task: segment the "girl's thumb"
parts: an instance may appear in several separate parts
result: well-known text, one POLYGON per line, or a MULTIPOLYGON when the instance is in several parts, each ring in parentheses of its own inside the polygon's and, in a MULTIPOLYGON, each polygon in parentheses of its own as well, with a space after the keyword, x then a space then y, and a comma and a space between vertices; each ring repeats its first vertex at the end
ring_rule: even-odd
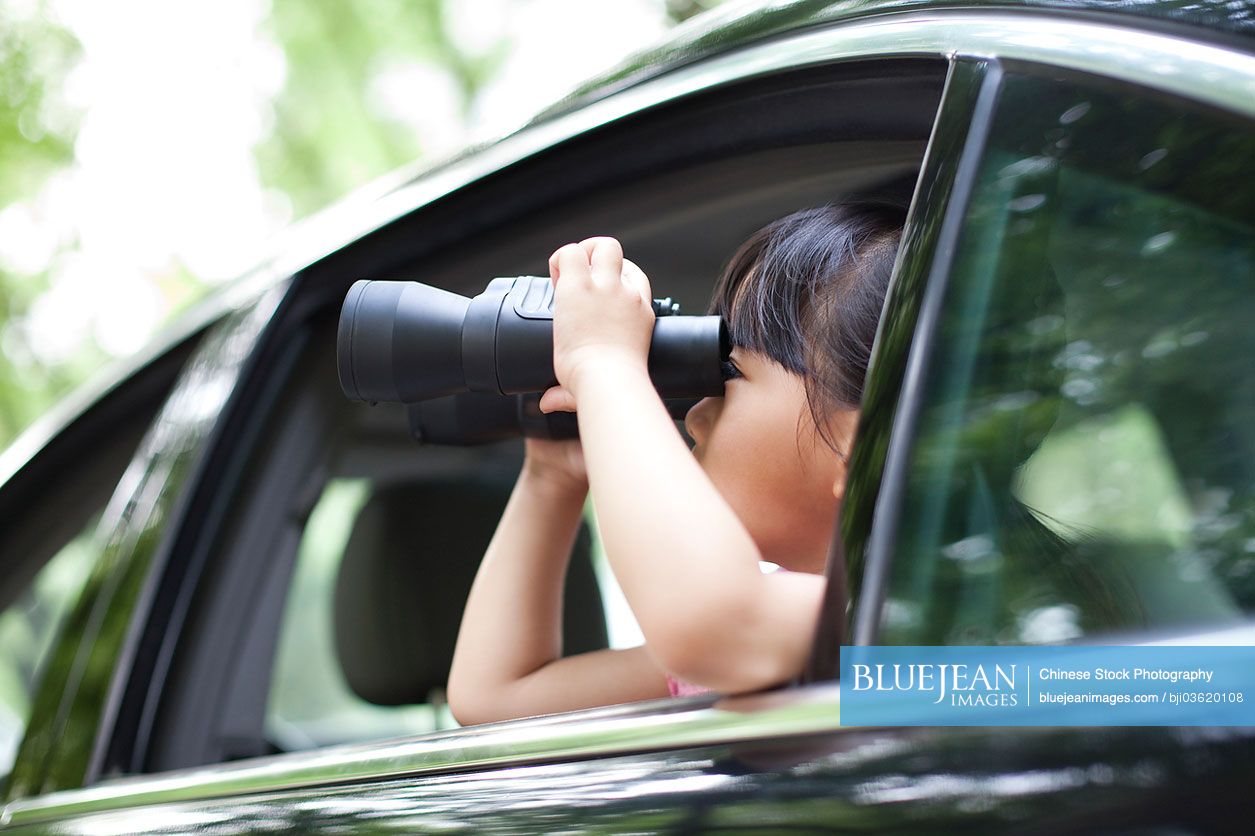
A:
POLYGON ((558 385, 550 388, 545 391, 539 401, 539 408, 544 413, 560 411, 565 412, 575 412, 576 408, 575 400, 572 394, 562 386, 558 385))

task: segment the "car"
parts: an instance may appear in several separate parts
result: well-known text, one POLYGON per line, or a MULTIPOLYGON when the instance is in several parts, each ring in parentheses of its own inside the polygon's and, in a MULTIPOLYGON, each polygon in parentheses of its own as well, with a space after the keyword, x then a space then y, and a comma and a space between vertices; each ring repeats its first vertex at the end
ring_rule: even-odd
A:
MULTIPOLYGON (((861 3, 793 1, 719 8, 583 87, 505 138, 378 184, 290 231, 266 259, 141 357, 31 428, 0 460, 0 625, 27 624, 26 657, 5 664, 20 693, 3 720, 11 754, 1 824, 13 833, 270 832, 1120 831, 1247 832, 1255 812, 1252 727, 1153 727, 859 727, 840 724, 840 648, 854 645, 1255 644, 1255 292, 1255 6, 1249 3, 882 0, 861 3), (909 210, 869 374, 821 619, 805 672, 787 685, 751 694, 702 693, 459 728, 443 692, 464 596, 522 459, 517 438, 476 446, 417 445, 401 405, 351 403, 339 389, 334 358, 339 307, 356 279, 415 280, 471 296, 495 276, 540 275, 557 244, 608 233, 686 313, 701 313, 721 263, 750 231, 797 208, 854 197, 901 202, 909 210)), ((565 653, 640 642, 603 560, 590 513, 566 580, 565 653)))

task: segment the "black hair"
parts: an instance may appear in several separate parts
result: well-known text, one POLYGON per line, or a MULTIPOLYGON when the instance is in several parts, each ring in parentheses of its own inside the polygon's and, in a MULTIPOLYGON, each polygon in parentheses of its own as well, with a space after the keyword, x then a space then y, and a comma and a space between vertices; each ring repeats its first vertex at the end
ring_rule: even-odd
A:
POLYGON ((715 286, 708 312, 726 318, 732 343, 767 356, 804 378, 809 409, 822 438, 835 451, 838 445, 829 433, 828 420, 837 409, 854 409, 860 405, 867 368, 905 218, 905 210, 897 205, 859 201, 833 204, 801 210, 781 218, 753 233, 730 258, 715 286))

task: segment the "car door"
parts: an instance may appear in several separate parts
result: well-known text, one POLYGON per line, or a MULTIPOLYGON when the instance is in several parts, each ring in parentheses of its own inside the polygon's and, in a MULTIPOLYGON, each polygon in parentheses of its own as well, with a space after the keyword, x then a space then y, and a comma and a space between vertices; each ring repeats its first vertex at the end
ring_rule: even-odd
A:
MULTIPOLYGON (((276 496, 266 473, 288 477, 287 488, 317 484, 297 505, 245 506, 230 530, 244 546, 219 552, 218 577, 174 644, 170 682, 155 695, 153 736, 185 735, 187 746, 166 752, 113 736, 114 768, 133 775, 11 803, 5 814, 14 825, 161 831, 203 827, 224 830, 464 831, 770 829, 954 827, 992 831, 1020 821, 1056 831, 1118 821, 1222 821, 1245 801, 1221 795, 1244 753, 1242 739, 1216 736, 1198 744, 1172 730, 861 729, 838 726, 839 690, 829 674, 841 643, 876 641, 867 629, 898 604, 882 591, 903 565, 892 545, 911 530, 912 518, 894 507, 910 479, 910 452, 922 427, 923 359, 933 350, 958 241, 979 227, 969 216, 1007 71, 984 57, 993 41, 980 42, 982 16, 903 20, 904 30, 853 24, 737 57, 750 65, 768 55, 815 55, 863 57, 877 34, 915 36, 915 54, 932 58, 956 52, 917 186, 870 382, 831 594, 808 679, 795 688, 734 698, 711 696, 647 702, 426 734, 377 743, 338 746, 218 764, 203 759, 224 743, 264 744, 266 688, 246 687, 271 668, 287 579, 304 530, 291 524, 315 506, 327 482, 322 463, 282 444, 316 415, 294 388, 293 424, 274 424, 265 444, 239 453, 306 462, 297 469, 263 468, 246 496, 276 496), (236 637, 263 634, 256 644, 212 641, 235 616, 260 613, 236 627, 236 637), (205 698, 214 716, 204 723, 190 700, 212 686, 221 697, 205 698), (159 772, 190 752, 200 765, 159 772), (241 589, 256 590, 249 605, 228 606, 241 589), (239 709, 222 723, 224 701, 239 709), (975 33, 966 50, 957 32, 975 33), (802 50, 826 42, 828 53, 802 50), (1200 812, 1201 799, 1220 804, 1200 812)), ((322 276, 323 305, 341 295, 352 277, 323 266, 304 277, 322 276)), ((465 289, 493 274, 472 256, 460 252, 465 289)), ((1084 33, 1109 45, 1126 34, 1117 27, 1087 25, 1084 33)), ((320 324, 315 317, 288 332, 315 345, 320 324)), ((905 604, 922 606, 928 593, 908 584, 905 604)), ((1075 64, 1081 59, 1059 46, 1051 58, 1075 64)), ((288 311, 316 311, 315 293, 288 311)), ((903 41, 885 40, 882 50, 901 55, 903 41)), ((1043 60, 1034 49, 1014 58, 1043 60)), ((625 130, 619 144, 630 146, 635 136, 625 130)))
MULTIPOLYGON (((893 338, 903 320, 886 319, 865 409, 894 414, 893 420, 867 425, 856 454, 876 460, 845 523, 856 603, 851 643, 873 645, 1132 644, 1255 644, 1255 599, 1251 592, 1252 497, 1250 291, 1255 278, 1255 191, 1243 175, 1255 155, 1252 101, 1234 94, 1251 86, 1250 67, 1228 87, 1195 67, 1198 86, 1169 95, 1158 84, 1180 50, 1169 43, 1155 73, 1108 74, 1009 60, 987 64, 965 146, 953 156, 956 180, 944 220, 904 246, 893 300, 915 323, 911 340, 893 338)), ((1046 830, 1154 822, 1184 828, 1240 828, 1252 809, 1242 787, 1255 743, 1248 728, 1172 728, 1172 706, 1163 706, 1161 727, 999 728, 926 732, 977 752, 989 784, 981 802, 997 808, 1052 794, 1071 812, 1041 812, 1033 823, 1046 830), (1126 789, 1137 804, 1111 803, 1126 789)), ((904 779, 883 797, 918 798, 927 792, 904 779)))

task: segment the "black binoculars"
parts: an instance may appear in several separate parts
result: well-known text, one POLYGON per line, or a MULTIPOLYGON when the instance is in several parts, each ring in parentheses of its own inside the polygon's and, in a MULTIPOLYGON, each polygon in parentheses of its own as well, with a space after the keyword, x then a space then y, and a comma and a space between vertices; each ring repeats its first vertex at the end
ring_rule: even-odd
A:
MULTIPOLYGON (((341 313, 337 341, 337 365, 341 387, 348 398, 369 402, 395 402, 409 405, 410 423, 415 437, 427 443, 472 444, 515 435, 554 438, 577 438, 572 413, 539 413, 539 393, 558 383, 553 369, 553 284, 548 277, 523 276, 492 279, 483 293, 471 298, 413 281, 358 281, 348 290, 341 313)), ((725 363, 732 348, 721 316, 679 316, 679 305, 668 299, 654 300, 655 323, 647 361, 651 381, 675 418, 702 397, 723 395, 725 363)))

